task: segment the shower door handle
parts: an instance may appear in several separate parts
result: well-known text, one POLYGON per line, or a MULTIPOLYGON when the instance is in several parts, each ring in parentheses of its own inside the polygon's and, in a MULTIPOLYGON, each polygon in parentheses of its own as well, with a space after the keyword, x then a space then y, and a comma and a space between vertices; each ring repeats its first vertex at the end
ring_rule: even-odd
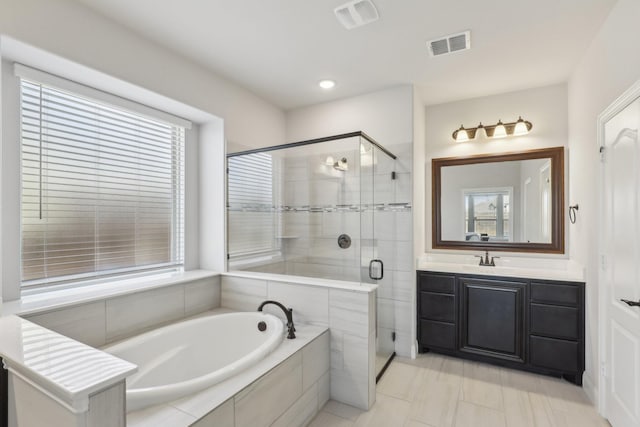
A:
POLYGON ((370 279, 375 280, 380 280, 383 278, 384 274, 384 268, 382 260, 378 259, 374 259, 370 261, 369 266, 369 275, 370 279), (374 263, 378 263, 380 267, 380 275, 374 277, 373 273, 373 269, 374 263))

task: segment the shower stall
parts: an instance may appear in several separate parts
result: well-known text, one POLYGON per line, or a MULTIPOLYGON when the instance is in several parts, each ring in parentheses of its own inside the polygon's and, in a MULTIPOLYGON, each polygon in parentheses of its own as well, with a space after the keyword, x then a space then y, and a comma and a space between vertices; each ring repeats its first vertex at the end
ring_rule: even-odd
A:
POLYGON ((235 153, 227 154, 228 178, 227 187, 228 271, 239 270, 377 284, 377 347, 376 370, 377 375, 394 354, 395 326, 393 305, 381 306, 379 294, 392 292, 389 274, 393 271, 397 253, 393 238, 381 236, 394 230, 385 213, 396 210, 410 209, 410 203, 398 203, 395 198, 396 156, 362 131, 346 134, 235 153))

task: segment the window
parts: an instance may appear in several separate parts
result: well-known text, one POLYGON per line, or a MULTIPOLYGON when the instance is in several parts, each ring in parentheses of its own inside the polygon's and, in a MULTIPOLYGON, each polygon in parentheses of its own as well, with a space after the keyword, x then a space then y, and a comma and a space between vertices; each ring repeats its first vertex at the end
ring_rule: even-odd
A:
POLYGON ((23 286, 71 282, 115 274, 180 267, 183 263, 184 242, 184 166, 185 128, 117 107, 22 77, 21 82, 21 273, 23 286))
POLYGON ((229 235, 228 251, 230 259, 255 256, 272 252, 278 249, 277 242, 275 238, 276 220, 273 198, 273 157, 268 153, 252 153, 228 158, 228 207, 229 235))
POLYGON ((511 189, 477 189, 473 190, 464 190, 465 222, 465 236, 466 240, 495 240, 508 241, 512 240, 512 222, 510 216, 510 211, 511 189))

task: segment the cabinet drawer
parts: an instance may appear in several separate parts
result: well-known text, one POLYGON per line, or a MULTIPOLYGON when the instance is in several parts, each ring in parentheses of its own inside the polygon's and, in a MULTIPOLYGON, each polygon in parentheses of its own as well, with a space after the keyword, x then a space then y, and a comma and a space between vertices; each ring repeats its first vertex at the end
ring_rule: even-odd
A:
POLYGON ((574 372, 578 371, 578 360, 579 346, 577 342, 534 336, 530 336, 530 363, 535 366, 546 368, 554 369, 567 372, 574 372))
POLYGON ((446 276, 436 275, 421 273, 419 276, 419 290, 440 293, 444 293, 453 294, 455 287, 455 276, 446 276))
POLYGON ((554 306, 549 305, 531 304, 531 334, 544 336, 578 340, 578 309, 570 307, 554 306))
POLYGON ((560 284, 550 284, 531 282, 531 301, 533 302, 557 304, 577 306, 579 301, 579 288, 576 286, 560 284))
POLYGON ((420 347, 436 347, 454 350, 456 347, 456 329, 454 324, 427 320, 420 320, 420 347))
POLYGON ((428 292, 420 292, 420 317, 426 319, 454 323, 455 321, 455 296, 453 295, 428 292))

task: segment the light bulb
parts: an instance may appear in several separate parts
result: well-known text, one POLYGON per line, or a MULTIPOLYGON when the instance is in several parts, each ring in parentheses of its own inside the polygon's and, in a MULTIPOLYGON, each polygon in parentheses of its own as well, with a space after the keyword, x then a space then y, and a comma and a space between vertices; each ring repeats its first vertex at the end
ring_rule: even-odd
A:
POLYGON ((459 130, 457 130, 456 136, 455 138, 456 142, 465 142, 469 141, 469 136, 467 130, 462 126, 462 124, 459 130))
POLYGON ((503 123, 499 120, 494 130, 493 137, 494 138, 502 138, 507 136, 506 128, 505 127, 503 123))
POLYGON ((529 130, 526 123, 525 122, 520 116, 516 123, 513 134, 514 136, 518 136, 528 134, 529 130))

